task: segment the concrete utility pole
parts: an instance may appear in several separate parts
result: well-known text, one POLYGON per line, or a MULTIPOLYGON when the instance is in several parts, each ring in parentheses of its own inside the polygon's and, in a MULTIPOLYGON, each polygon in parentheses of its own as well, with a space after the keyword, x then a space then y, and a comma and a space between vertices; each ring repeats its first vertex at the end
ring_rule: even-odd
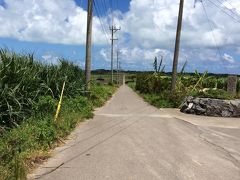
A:
POLYGON ((117 53, 117 82, 119 85, 119 54, 120 52, 118 48, 117 53))
POLYGON ((119 30, 121 30, 121 28, 116 28, 116 26, 112 26, 110 27, 111 33, 111 81, 113 84, 113 62, 114 48, 114 41, 117 40, 119 39, 114 38, 114 33, 115 33, 119 30))
POLYGON ((85 80, 86 86, 85 90, 88 91, 90 89, 91 73, 91 54, 92 38, 92 23, 93 7, 93 0, 88 0, 88 7, 87 24, 87 29, 86 46, 86 51, 85 68, 85 80))
POLYGON ((178 22, 176 36, 175 47, 173 63, 172 71, 172 75, 171 92, 174 93, 175 91, 175 89, 177 77, 177 71, 178 61, 179 53, 180 41, 182 25, 182 20, 184 4, 184 0, 180 0, 179 13, 178 18, 178 22))

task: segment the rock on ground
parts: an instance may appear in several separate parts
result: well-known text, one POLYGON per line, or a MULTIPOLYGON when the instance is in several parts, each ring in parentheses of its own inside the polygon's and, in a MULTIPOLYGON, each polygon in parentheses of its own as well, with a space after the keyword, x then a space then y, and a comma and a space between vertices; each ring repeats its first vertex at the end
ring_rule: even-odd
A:
POLYGON ((240 117, 240 101, 239 99, 235 100, 225 100, 206 98, 195 98, 190 96, 188 97, 187 97, 182 105, 181 104, 180 111, 182 112, 190 114, 203 115, 207 116, 226 117, 240 117))

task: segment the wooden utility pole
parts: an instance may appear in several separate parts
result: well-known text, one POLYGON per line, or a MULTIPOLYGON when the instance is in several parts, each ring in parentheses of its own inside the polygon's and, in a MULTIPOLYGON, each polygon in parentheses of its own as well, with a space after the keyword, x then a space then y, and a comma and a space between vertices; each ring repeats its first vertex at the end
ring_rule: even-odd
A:
POLYGON ((119 39, 115 38, 114 37, 114 33, 115 33, 122 28, 116 28, 116 26, 112 26, 110 27, 111 33, 111 81, 113 84, 113 63, 114 49, 114 41, 119 39))
POLYGON ((184 4, 184 0, 180 0, 179 13, 178 18, 178 22, 176 36, 175 47, 173 63, 172 70, 172 75, 171 92, 173 93, 175 92, 175 88, 177 79, 177 71, 178 61, 179 53, 180 41, 182 25, 182 20, 184 4))
POLYGON ((85 90, 88 91, 89 91, 90 87, 91 75, 91 54, 92 38, 92 23, 93 7, 93 0, 88 0, 88 7, 87 24, 87 28, 86 45, 86 51, 85 68, 85 80, 86 86, 85 90))

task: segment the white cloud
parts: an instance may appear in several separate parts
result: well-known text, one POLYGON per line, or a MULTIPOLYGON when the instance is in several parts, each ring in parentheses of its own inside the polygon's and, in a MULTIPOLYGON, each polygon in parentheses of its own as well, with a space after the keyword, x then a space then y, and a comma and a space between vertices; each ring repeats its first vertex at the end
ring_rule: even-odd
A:
POLYGON ((155 48, 157 49, 142 49, 138 47, 135 47, 131 49, 127 48, 122 48, 120 51, 122 59, 129 62, 129 61, 131 62, 140 61, 144 61, 153 62, 155 56, 158 57, 164 56, 165 57, 170 57, 171 55, 172 54, 168 51, 163 49, 155 48))
MULTIPOLYGON (((119 38, 118 45, 121 50, 121 61, 136 67, 136 64, 152 67, 153 57, 164 55, 165 63, 170 67, 172 62, 175 39, 179 1, 173 0, 131 0, 129 10, 125 14, 118 11, 114 12, 116 15, 115 21, 116 25, 120 25, 123 28, 115 34, 119 38)), ((9 37, 27 41, 36 41, 66 44, 85 44, 86 36, 86 30, 87 12, 75 4, 74 0, 17 0, 5 0, 7 8, 0 6, 0 37, 9 37)), ((239 34, 240 30, 240 24, 211 4, 210 1, 203 1, 210 21, 210 26, 201 3, 198 3, 193 9, 193 0, 185 1, 181 42, 181 49, 179 62, 181 65, 186 59, 190 60, 188 66, 205 69, 206 68, 221 68, 222 63, 234 64, 238 59, 233 59, 228 47, 235 47, 234 52, 240 55, 240 38, 239 34), (220 58, 217 45, 223 55, 220 58)), ((93 22, 93 40, 96 45, 106 45, 107 41, 105 35, 101 30, 101 25, 95 15, 93 22)), ((225 0, 220 6, 230 13, 235 13, 234 17, 240 19, 240 4, 239 0, 225 0)), ((110 49, 103 48, 96 54, 101 57, 106 61, 110 61, 110 49)), ((106 27, 109 34, 107 21, 110 15, 102 18, 103 23, 106 27)))
MULTIPOLYGON (((207 70, 211 72, 216 72, 227 71, 227 65, 235 63, 237 68, 239 66, 229 53, 229 47, 235 47, 240 44, 240 38, 239 34, 240 30, 240 24, 207 1, 203 1, 210 22, 209 23, 203 7, 201 3, 197 4, 196 8, 193 8, 193 1, 185 1, 182 32, 181 41, 181 50, 179 58, 179 64, 183 63, 186 59, 189 61, 188 66, 192 67, 192 70, 197 69, 207 70)), ((177 23, 177 18, 179 5, 179 1, 171 0, 154 1, 144 0, 131 0, 129 11, 121 15, 121 19, 116 20, 120 26, 121 24, 122 30, 119 35, 123 37, 119 38, 123 40, 126 33, 128 36, 127 43, 120 41, 120 45, 123 49, 125 55, 126 61, 131 62, 139 63, 139 61, 143 61, 148 64, 152 61, 153 57, 160 55, 154 50, 158 48, 169 53, 165 58, 166 63, 170 68, 172 63, 177 23)), ((231 8, 235 6, 234 10, 235 14, 240 11, 239 0, 230 0, 231 8)), ((233 10, 223 4, 219 4, 219 6, 227 11, 233 10)), ((240 13, 238 18, 240 21, 240 13)))
MULTIPOLYGON (((150 48, 163 47, 167 48, 172 47, 174 43, 177 24, 178 6, 178 1, 172 0, 153 1, 145 0, 132 0, 130 4, 130 9, 127 13, 123 14, 123 19, 119 21, 122 27, 122 30, 130 35, 131 39, 135 44, 139 44, 146 48, 150 48)), ((240 44, 240 39, 239 35, 240 27, 240 23, 238 23, 208 2, 204 1, 205 6, 211 25, 208 22, 201 3, 197 4, 196 8, 193 8, 193 1, 185 1, 182 34, 181 42, 183 47, 200 47, 213 48, 217 46, 223 46, 235 44, 240 44)), ((236 11, 240 9, 238 0, 232 0, 232 4, 236 11)), ((224 4, 219 4, 220 7, 225 5, 224 4)), ((240 20, 240 14, 238 18, 240 20)))
MULTIPOLYGON (((0 7, 0 22, 1 26, 0 31, 0 37, 8 37, 15 38, 20 40, 29 41, 36 41, 52 43, 71 44, 84 44, 86 40, 86 30, 87 12, 80 7, 75 4, 74 0, 40 0, 5 0, 6 8, 0 7)), ((105 38, 101 31, 100 24, 96 17, 94 17, 93 30, 93 41, 97 44, 105 44, 106 42, 105 38)))
POLYGON ((103 57, 104 60, 106 61, 110 61, 110 54, 109 50, 105 49, 101 49, 100 52, 100 56, 103 57))
POLYGON ((59 57, 55 56, 54 55, 50 53, 45 53, 47 54, 42 55, 42 62, 48 64, 58 64, 59 62, 59 57))
MULTIPOLYGON (((68 44, 84 44, 86 40, 86 30, 87 12, 75 4, 74 0, 44 0, 40 1, 36 0, 5 0, 6 8, 0 6, 0 21, 1 25, 0 32, 0 37, 9 37, 21 40, 68 44)), ((123 14, 119 11, 114 12, 117 16, 115 22, 122 26, 121 39, 125 39, 125 32, 130 36, 130 45, 135 46, 140 46, 146 48, 171 48, 174 44, 177 22, 178 8, 179 2, 175 0, 163 0, 159 1, 139 0, 131 0, 129 11, 123 14)), ((237 23, 231 18, 215 7, 209 1, 204 1, 207 12, 213 28, 212 32, 210 28, 201 3, 197 4, 196 8, 193 8, 193 1, 186 1, 184 11, 182 37, 181 43, 183 47, 210 47, 231 45, 240 43, 240 23, 237 23)), ((93 40, 95 44, 106 44, 106 38, 104 33, 102 32, 101 25, 96 15, 93 20, 93 40)), ((240 5, 239 0, 229 0, 219 5, 236 13, 240 12, 240 5)), ((107 24, 107 17, 102 17, 103 24, 107 24)))
MULTIPOLYGON (((131 48, 129 47, 121 48, 120 51, 119 58, 121 62, 122 63, 126 65, 124 66, 128 69, 137 69, 137 67, 142 70, 152 70, 152 66, 154 59, 154 57, 158 57, 160 61, 162 55, 163 57, 163 64, 169 66, 172 62, 172 54, 170 51, 163 49, 156 48, 150 49, 144 49, 136 46, 136 47, 131 48)), ((110 49, 108 49, 104 48, 100 50, 100 55, 105 61, 110 62, 110 49)), ((116 53, 114 53, 114 63, 116 63, 116 53)))
POLYGON ((233 63, 235 62, 234 58, 230 55, 226 53, 224 53, 223 58, 224 60, 228 62, 233 63))

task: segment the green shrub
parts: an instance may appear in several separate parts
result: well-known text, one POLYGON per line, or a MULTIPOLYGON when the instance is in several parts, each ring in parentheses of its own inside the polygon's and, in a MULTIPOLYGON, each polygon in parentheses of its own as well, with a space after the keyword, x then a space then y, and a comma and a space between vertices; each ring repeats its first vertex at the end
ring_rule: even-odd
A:
POLYGON ((149 74, 137 74, 136 79, 136 90, 140 91, 142 93, 146 93, 150 90, 148 90, 149 88, 147 83, 148 77, 149 79, 149 74))
POLYGON ((99 107, 103 105, 105 103, 106 99, 108 99, 115 90, 116 89, 115 87, 111 85, 112 86, 106 86, 106 87, 94 85, 94 86, 91 87, 91 90, 89 98, 93 104, 93 107, 99 107))
POLYGON ((115 84, 111 82, 108 82, 109 87, 110 86, 113 86, 115 84))
MULTIPOLYGON (((152 73, 142 73, 137 74, 136 79, 136 83, 135 87, 131 86, 134 90, 139 91, 142 96, 150 103, 158 107, 179 107, 182 102, 186 96, 192 95, 196 97, 204 97, 222 99, 233 99, 239 96, 234 96, 226 92, 227 86, 227 78, 225 77, 208 76, 207 72, 201 74, 196 71, 193 75, 179 74, 177 79, 175 93, 170 95, 170 90, 171 78, 167 76, 160 75, 155 73, 151 74, 152 73), (209 88, 211 89, 205 93, 201 91, 205 88, 209 88), (211 88, 215 88, 219 88, 216 90, 212 90, 211 88)), ((240 81, 238 81, 237 87, 237 91, 240 92, 240 81)))
POLYGON ((129 82, 127 85, 134 90, 136 90, 135 87, 136 87, 136 83, 132 82, 129 82))
POLYGON ((207 92, 199 91, 201 92, 197 91, 190 93, 191 96, 198 97, 207 98, 222 99, 235 99, 235 96, 222 89, 210 89, 206 91, 207 92))
POLYGON ((240 79, 238 79, 237 84, 237 92, 240 93, 240 79))
POLYGON ((170 77, 164 76, 157 76, 153 74, 138 74, 136 78, 136 90, 140 91, 142 93, 160 93, 161 91, 168 90, 170 89, 171 79, 170 77))
POLYGON ((78 97, 64 100, 64 103, 62 107, 62 111, 65 112, 81 113, 84 118, 88 118, 92 117, 92 115, 91 111, 93 110, 93 107, 91 103, 87 97, 79 96, 78 97))
POLYGON ((220 89, 226 90, 227 88, 227 78, 218 78, 217 81, 217 88, 220 89))
POLYGON ((56 111, 57 105, 57 100, 54 99, 50 96, 41 96, 38 101, 38 102, 34 104, 33 108, 34 112, 34 114, 36 114, 40 113, 41 115, 44 114, 52 114, 56 111))
POLYGON ((51 147, 51 144, 53 144, 57 138, 57 136, 54 124, 52 119, 45 119, 47 120, 42 120, 38 122, 37 127, 36 125, 35 141, 37 141, 37 143, 42 144, 42 148, 46 148, 51 147))
POLYGON ((217 78, 212 76, 209 76, 211 77, 206 77, 208 78, 204 79, 203 84, 203 88, 215 88, 217 86, 218 82, 217 78))
POLYGON ((143 98, 152 105, 153 105, 159 108, 165 108, 174 107, 174 105, 170 99, 168 98, 170 97, 160 95, 158 94, 143 94, 143 98))
POLYGON ((198 78, 194 76, 193 76, 185 75, 187 76, 182 76, 181 80, 184 86, 187 87, 193 86, 198 82, 198 78))

